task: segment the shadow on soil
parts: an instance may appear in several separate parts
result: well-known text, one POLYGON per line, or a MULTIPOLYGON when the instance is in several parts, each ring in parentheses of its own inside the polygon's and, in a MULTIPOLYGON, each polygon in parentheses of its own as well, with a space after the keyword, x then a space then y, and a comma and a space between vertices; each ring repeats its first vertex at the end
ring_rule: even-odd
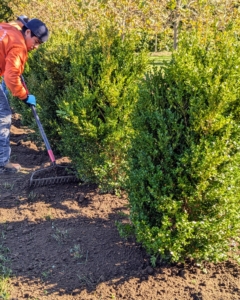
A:
POLYGON ((11 223, 7 223, 7 227, 1 229, 4 234, 4 239, 1 240, 1 244, 9 249, 12 273, 19 278, 21 282, 27 281, 29 284, 33 281, 39 280, 48 284, 48 294, 57 291, 61 293, 76 293, 86 288, 90 291, 96 288, 97 285, 102 282, 115 280, 115 284, 138 274, 148 265, 143 255, 142 249, 132 241, 123 241, 119 236, 117 231, 112 222, 101 219, 89 219, 84 217, 75 219, 74 218, 63 220, 55 219, 37 224, 32 224, 27 221, 11 223))
POLYGON ((132 239, 125 240, 120 237, 115 222, 126 219, 123 215, 127 208, 126 200, 109 194, 100 196, 95 186, 81 186, 75 183, 63 185, 33 188, 25 187, 29 174, 15 178, 14 187, 9 187, 1 183, 0 188, 1 194, 0 198, 1 218, 3 222, 0 226, 1 237, 0 244, 9 250, 10 268, 17 281, 16 284, 39 284, 40 290, 43 283, 47 288, 48 295, 55 293, 76 295, 84 289, 92 292, 100 283, 110 281, 117 285, 132 277, 136 277, 153 273, 152 267, 148 271, 149 261, 144 250, 132 239))

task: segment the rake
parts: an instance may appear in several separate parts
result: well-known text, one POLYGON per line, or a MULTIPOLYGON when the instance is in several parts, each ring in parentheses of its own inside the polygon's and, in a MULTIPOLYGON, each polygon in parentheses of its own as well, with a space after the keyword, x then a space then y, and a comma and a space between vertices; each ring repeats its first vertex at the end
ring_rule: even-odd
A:
MULTIPOLYGON (((31 175, 30 180, 30 186, 41 186, 57 184, 61 183, 78 182, 80 181, 74 173, 74 170, 64 166, 57 165, 56 162, 53 152, 51 148, 48 140, 41 123, 35 107, 34 105, 30 105, 33 114, 35 119, 41 135, 47 150, 49 157, 51 161, 51 165, 48 167, 34 171, 31 175), (46 174, 50 175, 46 177, 45 178, 46 174)), ((21 75, 21 79, 24 86, 28 94, 29 94, 24 78, 21 75)))

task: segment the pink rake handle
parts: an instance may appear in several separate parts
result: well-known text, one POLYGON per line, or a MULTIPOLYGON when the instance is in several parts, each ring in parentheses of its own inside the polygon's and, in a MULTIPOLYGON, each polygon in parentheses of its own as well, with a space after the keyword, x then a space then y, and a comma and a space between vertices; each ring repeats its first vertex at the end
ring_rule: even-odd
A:
MULTIPOLYGON (((31 109, 37 124, 41 135, 45 144, 49 157, 53 165, 57 164, 52 150, 50 146, 49 142, 45 133, 43 127, 41 123, 38 115, 36 111, 36 109, 34 105, 31 105, 31 109)), ((21 76, 21 80, 28 94, 29 94, 29 92, 24 79, 22 75, 21 76)))
POLYGON ((36 111, 36 109, 34 105, 31 105, 31 109, 32 111, 37 124, 41 135, 43 139, 48 152, 48 154, 52 163, 55 165, 56 163, 54 155, 49 143, 49 142, 45 133, 43 127, 41 123, 38 115, 36 111))

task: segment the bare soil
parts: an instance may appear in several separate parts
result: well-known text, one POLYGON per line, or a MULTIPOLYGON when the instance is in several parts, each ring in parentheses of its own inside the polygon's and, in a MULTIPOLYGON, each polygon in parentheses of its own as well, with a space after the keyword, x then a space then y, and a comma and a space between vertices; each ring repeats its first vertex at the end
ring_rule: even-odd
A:
MULTIPOLYGON (((118 197, 111 194, 101 194, 96 186, 92 185, 76 183, 57 184, 48 186, 29 187, 30 176, 33 171, 49 165, 49 160, 46 150, 37 147, 35 143, 29 139, 29 129, 22 126, 18 115, 14 113, 11 134, 12 160, 21 164, 22 168, 21 172, 12 175, 0 174, 0 250, 7 249, 6 254, 9 260, 7 265, 12 271, 10 282, 11 300, 24 299, 51 299, 55 300, 80 299, 112 299, 143 300, 148 299, 181 300, 196 299, 213 300, 240 299, 240 266, 233 262, 229 261, 217 264, 206 264, 200 267, 190 263, 175 265, 165 265, 158 263, 154 269, 151 265, 150 259, 141 245, 137 243, 133 237, 126 239, 121 238, 116 227, 116 221, 127 221, 128 203, 126 196, 118 197)), ((68 163, 68 158, 57 158, 57 164, 68 163)))

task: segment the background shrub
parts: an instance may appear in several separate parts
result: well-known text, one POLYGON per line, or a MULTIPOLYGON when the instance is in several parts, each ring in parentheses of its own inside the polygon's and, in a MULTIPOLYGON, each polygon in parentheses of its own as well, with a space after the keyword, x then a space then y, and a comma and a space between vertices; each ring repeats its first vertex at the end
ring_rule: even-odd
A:
POLYGON ((9 7, 8 2, 7 0, 1 0, 0 7, 0 22, 5 22, 11 20, 13 17, 13 12, 11 8, 9 7))
MULTIPOLYGON (((62 154, 70 157, 77 168, 80 177, 86 181, 90 181, 100 184, 103 190, 112 190, 121 186, 125 173, 125 160, 130 138, 133 132, 129 116, 138 98, 138 80, 143 77, 147 64, 147 53, 142 49, 137 55, 135 51, 139 44, 139 37, 132 35, 121 37, 116 27, 105 23, 100 26, 97 32, 88 32, 84 35, 74 32, 60 33, 31 55, 25 72, 25 76, 29 89, 38 99, 37 106, 39 115, 52 146, 56 147, 62 154)), ((31 115, 31 111, 18 101, 13 102, 25 121, 30 125, 34 121, 31 115)))
POLYGON ((167 64, 157 71, 148 74, 143 84, 139 100, 132 116, 133 126, 136 134, 133 140, 129 154, 129 168, 127 185, 131 210, 131 219, 135 228, 137 238, 146 248, 149 252, 166 260, 179 261, 187 258, 216 261, 226 259, 231 252, 237 251, 237 243, 240 231, 240 202, 239 198, 240 180, 240 130, 239 107, 239 84, 240 68, 239 43, 231 31, 225 31, 210 35, 201 35, 193 32, 188 36, 184 36, 179 46, 178 52, 174 53, 171 63, 167 64))
POLYGON ((58 97, 57 104, 59 108, 58 114, 64 121, 64 126, 61 126, 61 135, 63 142, 60 149, 67 155, 71 157, 77 167, 79 173, 86 181, 90 180, 99 183, 103 189, 108 190, 119 188, 125 175, 125 159, 131 135, 133 133, 129 116, 138 98, 138 79, 142 78, 147 65, 147 55, 143 50, 139 54, 134 53, 138 43, 138 36, 125 36, 123 40, 115 26, 105 24, 101 26, 97 32, 91 32, 83 37, 78 37, 78 47, 71 47, 71 64, 68 76, 68 84, 62 95, 58 97))

